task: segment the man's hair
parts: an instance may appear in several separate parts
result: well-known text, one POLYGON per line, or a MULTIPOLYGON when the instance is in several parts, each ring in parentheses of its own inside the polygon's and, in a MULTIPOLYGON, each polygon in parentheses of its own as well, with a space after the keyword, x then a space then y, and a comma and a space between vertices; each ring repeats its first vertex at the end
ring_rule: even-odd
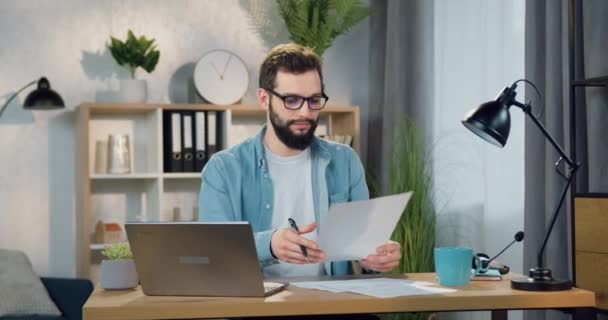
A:
POLYGON ((262 63, 260 68, 259 83, 259 88, 270 89, 276 88, 276 74, 280 71, 297 74, 312 70, 316 70, 321 80, 322 91, 324 89, 322 71, 322 62, 320 57, 311 48, 293 43, 279 45, 273 48, 266 57, 262 63))

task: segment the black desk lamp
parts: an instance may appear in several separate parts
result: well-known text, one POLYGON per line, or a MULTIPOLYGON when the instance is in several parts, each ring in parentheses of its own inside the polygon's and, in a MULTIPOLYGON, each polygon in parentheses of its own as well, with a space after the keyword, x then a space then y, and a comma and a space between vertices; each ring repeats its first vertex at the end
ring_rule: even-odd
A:
POLYGON ((514 289, 532 291, 552 291, 567 290, 572 287, 572 282, 568 280, 557 280, 553 278, 551 270, 544 265, 543 253, 557 217, 573 178, 580 164, 571 159, 548 132, 536 115, 532 113, 530 103, 523 104, 515 100, 517 83, 522 81, 532 85, 540 97, 540 93, 534 84, 524 79, 514 82, 511 86, 504 89, 495 100, 489 101, 482 104, 477 108, 470 111, 462 122, 464 126, 483 139, 497 146, 502 147, 506 144, 510 129, 510 120, 509 107, 514 106, 521 108, 525 114, 529 116, 537 127, 541 130, 544 135, 560 154, 560 158, 555 164, 555 170, 567 181, 554 212, 537 257, 537 267, 530 269, 529 277, 512 279, 510 286, 514 289), (559 166, 563 160, 567 163, 567 173, 560 171, 559 166))
POLYGON ((24 108, 32 110, 46 110, 63 108, 65 106, 62 98, 58 93, 51 89, 49 81, 45 77, 41 77, 39 80, 35 80, 25 85, 9 98, 0 110, 0 117, 1 117, 5 109, 16 96, 25 89, 38 82, 37 88, 27 96, 24 102, 24 108))

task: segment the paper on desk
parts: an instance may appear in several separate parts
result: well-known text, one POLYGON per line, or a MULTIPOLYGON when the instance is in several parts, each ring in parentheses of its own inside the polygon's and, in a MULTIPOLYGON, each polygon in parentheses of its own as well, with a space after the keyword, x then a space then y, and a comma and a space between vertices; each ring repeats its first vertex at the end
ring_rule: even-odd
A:
POLYGON ((381 278, 374 278, 372 279, 340 280, 328 281, 294 282, 289 284, 297 287, 335 292, 349 292, 382 298, 389 298, 401 296, 437 294, 442 293, 455 292, 455 289, 431 287, 432 283, 399 279, 381 278))
POLYGON ((331 206, 327 214, 323 219, 320 225, 318 241, 321 248, 325 251, 328 261, 358 260, 376 252, 376 247, 388 241, 413 192, 408 192, 394 195, 376 198, 370 200, 339 203, 331 206))

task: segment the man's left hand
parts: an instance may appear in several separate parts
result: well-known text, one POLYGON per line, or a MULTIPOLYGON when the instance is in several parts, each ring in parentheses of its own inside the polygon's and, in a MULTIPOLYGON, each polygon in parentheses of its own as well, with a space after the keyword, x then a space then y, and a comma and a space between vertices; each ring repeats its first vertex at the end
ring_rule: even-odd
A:
POLYGON ((381 245, 376 248, 376 253, 371 254, 361 260, 361 264, 366 268, 374 271, 381 272, 389 272, 398 265, 401 258, 401 247, 399 243, 394 241, 389 241, 386 243, 381 245))

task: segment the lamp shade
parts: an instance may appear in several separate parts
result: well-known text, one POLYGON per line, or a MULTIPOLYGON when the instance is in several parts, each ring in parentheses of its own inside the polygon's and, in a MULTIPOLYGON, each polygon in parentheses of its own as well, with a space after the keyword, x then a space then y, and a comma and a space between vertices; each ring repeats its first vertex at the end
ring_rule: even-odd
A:
POLYGON ((496 99, 482 104, 477 108, 472 110, 466 114, 462 124, 474 133, 485 140, 497 146, 502 147, 506 144, 510 130, 510 115, 508 106, 501 102, 501 99, 496 99))
POLYGON ((35 109, 39 110, 56 109, 62 108, 65 106, 64 102, 62 98, 58 93, 51 89, 49 81, 43 76, 38 82, 36 89, 29 93, 24 102, 24 109, 35 109))

